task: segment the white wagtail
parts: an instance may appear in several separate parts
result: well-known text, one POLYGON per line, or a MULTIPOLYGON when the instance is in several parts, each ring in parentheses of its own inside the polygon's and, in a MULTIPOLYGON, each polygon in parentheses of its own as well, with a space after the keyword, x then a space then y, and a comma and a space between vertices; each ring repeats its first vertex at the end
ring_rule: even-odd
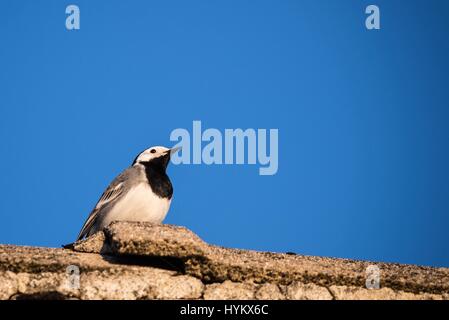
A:
POLYGON ((141 221, 159 224, 163 221, 169 209, 173 193, 173 188, 169 178, 166 173, 166 169, 172 154, 180 149, 178 148, 169 149, 158 145, 145 150, 136 157, 132 165, 115 178, 105 191, 84 224, 76 240, 80 240, 93 234, 107 226, 113 221, 141 221))

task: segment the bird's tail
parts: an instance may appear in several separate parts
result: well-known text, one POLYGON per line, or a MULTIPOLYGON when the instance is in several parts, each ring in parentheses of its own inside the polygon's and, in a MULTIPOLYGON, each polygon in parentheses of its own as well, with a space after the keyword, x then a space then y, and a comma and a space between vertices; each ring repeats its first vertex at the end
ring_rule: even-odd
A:
POLYGON ((66 249, 70 249, 73 250, 74 248, 74 244, 76 243, 69 243, 71 244, 62 245, 62 248, 66 249))

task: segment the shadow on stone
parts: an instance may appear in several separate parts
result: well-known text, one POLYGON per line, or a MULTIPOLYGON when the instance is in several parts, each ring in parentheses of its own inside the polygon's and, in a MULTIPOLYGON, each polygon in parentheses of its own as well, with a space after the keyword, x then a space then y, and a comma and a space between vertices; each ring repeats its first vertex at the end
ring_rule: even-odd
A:
POLYGON ((43 292, 28 294, 17 294, 11 297, 10 300, 66 300, 71 298, 65 295, 55 291, 49 291, 47 292, 43 292))
POLYGON ((159 268, 177 272, 181 274, 185 274, 185 264, 181 259, 173 257, 147 256, 127 255, 113 256, 105 254, 102 254, 102 258, 106 261, 112 264, 122 265, 126 265, 141 266, 159 268))

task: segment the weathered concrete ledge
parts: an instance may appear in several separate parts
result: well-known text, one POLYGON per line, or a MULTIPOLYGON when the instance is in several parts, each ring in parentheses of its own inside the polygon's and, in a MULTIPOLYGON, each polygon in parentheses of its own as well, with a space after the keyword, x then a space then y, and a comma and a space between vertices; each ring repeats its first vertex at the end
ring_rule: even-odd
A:
POLYGON ((350 260, 232 249, 210 245, 186 228, 169 225, 152 225, 144 223, 115 222, 104 230, 83 241, 75 243, 68 249, 57 249, 0 245, 0 299, 58 298, 65 299, 278 299, 449 299, 449 269, 350 260), (380 289, 366 289, 366 268, 375 264, 380 270, 380 289), (79 275, 73 272, 73 268, 79 271, 79 275))

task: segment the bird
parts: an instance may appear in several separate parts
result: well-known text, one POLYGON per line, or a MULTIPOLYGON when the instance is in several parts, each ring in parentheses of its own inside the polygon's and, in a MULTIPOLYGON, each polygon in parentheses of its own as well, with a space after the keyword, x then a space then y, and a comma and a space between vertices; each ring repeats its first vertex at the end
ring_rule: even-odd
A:
POLYGON ((179 147, 173 148, 168 148, 161 146, 154 146, 143 151, 137 155, 130 167, 129 167, 116 177, 105 190, 86 220, 77 238, 78 241, 88 237, 101 230, 114 221, 140 221, 160 224, 165 218, 169 210, 173 194, 173 186, 166 172, 167 167, 169 163, 171 155, 179 150, 179 147))

